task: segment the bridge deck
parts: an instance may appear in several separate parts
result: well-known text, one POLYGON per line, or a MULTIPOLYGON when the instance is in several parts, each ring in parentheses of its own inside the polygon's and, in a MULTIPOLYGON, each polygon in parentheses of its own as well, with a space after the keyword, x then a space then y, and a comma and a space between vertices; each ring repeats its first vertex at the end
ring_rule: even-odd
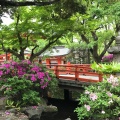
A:
MULTIPOLYGON (((87 75, 89 76, 85 75, 79 75, 79 78, 83 79, 81 78, 85 79, 90 80, 88 79, 98 81, 99 79, 99 77, 97 76, 93 76, 87 75)), ((61 76, 68 77, 75 78, 75 75, 67 74, 60 74, 62 75, 58 75, 61 76)))
POLYGON ((99 77, 97 76, 93 76, 79 75, 79 80, 75 80, 75 75, 65 74, 67 75, 63 74, 65 75, 62 74, 58 76, 60 77, 58 78, 59 82, 59 87, 64 89, 68 89, 73 91, 74 90, 80 91, 84 89, 83 86, 86 86, 97 83, 98 81, 99 83, 99 77), (69 79, 69 77, 73 78, 74 79, 69 79), (68 76, 68 80, 67 78, 68 76))

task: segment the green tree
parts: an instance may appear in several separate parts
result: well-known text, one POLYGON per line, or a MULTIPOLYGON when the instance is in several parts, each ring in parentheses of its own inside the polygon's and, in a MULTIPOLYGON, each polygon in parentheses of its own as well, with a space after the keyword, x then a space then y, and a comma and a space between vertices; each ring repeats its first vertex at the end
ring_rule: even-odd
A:
POLYGON ((74 42, 75 41, 71 38, 78 37, 76 38, 80 40, 79 41, 77 45, 78 48, 82 46, 82 47, 87 48, 89 49, 93 58, 95 62, 100 62, 102 58, 107 51, 107 50, 114 42, 116 34, 120 29, 119 18, 120 12, 120 3, 119 1, 113 2, 115 1, 89 0, 62 0, 56 4, 50 6, 38 7, 29 7, 33 10, 26 11, 24 7, 24 11, 20 10, 22 8, 18 8, 17 11, 22 11, 19 15, 16 11, 15 14, 16 23, 8 28, 4 27, 1 28, 2 32, 1 36, 2 46, 3 50, 9 52, 13 53, 15 55, 21 57, 18 59, 24 59, 24 57, 22 57, 24 52, 20 52, 19 56, 11 50, 17 49, 17 53, 18 55, 18 50, 20 47, 21 51, 24 51, 28 46, 32 49, 30 60, 33 60, 34 57, 39 55, 49 48, 53 45, 57 44, 61 44, 66 38, 68 39, 68 43, 73 47, 77 47, 70 44, 74 42), (24 36, 24 41, 21 45, 16 42, 15 40, 11 39, 8 40, 12 34, 10 33, 17 31, 16 32, 14 36, 17 36, 19 42, 22 37, 22 41, 23 39, 22 34, 26 34, 27 35, 26 39, 24 36), (5 31, 7 31, 10 30, 12 31, 9 31, 10 35, 7 39, 2 36, 8 36, 5 31), (31 36, 34 38, 34 41, 30 40, 31 36), (20 38, 19 36, 18 38, 17 30, 19 33, 20 38), (28 44, 25 43, 25 41, 29 41, 28 44), (7 48, 5 44, 9 44, 9 47, 7 45, 7 48), (33 18, 35 21, 34 23, 32 20, 33 18), (7 43, 10 42, 11 40, 11 44, 7 43), (21 47, 25 46, 24 49, 21 47), (8 42, 5 42, 5 38, 6 40, 8 42), (10 46, 14 46, 13 48, 11 47, 10 46), (40 38, 45 38, 43 39, 40 38), (14 47, 16 46, 17 48, 14 47))
POLYGON ((26 48, 30 48, 31 50, 30 62, 31 61, 53 45, 57 44, 57 43, 62 36, 67 33, 67 31, 71 26, 68 25, 73 23, 72 22, 71 20, 59 20, 55 21, 52 17, 52 12, 53 6, 49 6, 44 7, 40 7, 42 8, 36 7, 18 7, 14 13, 14 23, 8 26, 1 26, 0 35, 0 41, 2 49, 5 52, 11 53, 17 57, 21 60, 25 59, 24 52, 26 48))
POLYGON ((57 3, 61 0, 31 0, 33 1, 25 0, 0 0, 0 23, 2 23, 2 19, 1 18, 4 14, 5 13, 9 14, 12 18, 12 16, 16 8, 22 6, 40 6, 38 7, 52 5, 57 3))
POLYGON ((120 29, 119 18, 120 12, 120 2, 110 2, 99 0, 101 1, 92 0, 86 1, 88 0, 84 0, 82 1, 78 1, 77 3, 86 7, 86 10, 84 14, 82 14, 78 12, 74 13, 71 17, 75 22, 74 23, 74 28, 72 28, 72 32, 74 32, 74 34, 73 39, 77 34, 77 38, 79 34, 79 40, 83 42, 78 42, 78 44, 81 43, 77 46, 80 47, 89 48, 89 49, 94 60, 95 61, 99 63, 104 55, 107 51, 108 49, 114 42, 116 34, 120 29))

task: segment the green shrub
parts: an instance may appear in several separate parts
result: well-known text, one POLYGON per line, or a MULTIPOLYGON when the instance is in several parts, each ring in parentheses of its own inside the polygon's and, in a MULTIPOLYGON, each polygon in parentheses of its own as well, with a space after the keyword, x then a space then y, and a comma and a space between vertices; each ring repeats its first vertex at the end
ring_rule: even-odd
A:
POLYGON ((120 63, 112 62, 108 64, 104 63, 105 64, 101 64, 99 63, 98 65, 95 61, 92 65, 91 63, 91 68, 96 71, 100 73, 110 74, 120 72, 120 63))
POLYGON ((24 79, 26 78, 21 78, 21 79, 16 76, 12 77, 14 78, 8 78, 7 80, 2 87, 3 87, 2 90, 3 91, 5 96, 7 96, 8 99, 12 101, 14 101, 14 103, 15 107, 18 102, 20 106, 34 105, 38 105, 39 102, 40 104, 40 97, 38 92, 34 91, 33 86, 34 83, 32 81, 28 80, 24 79))
POLYGON ((84 93, 80 95, 79 101, 79 105, 75 110, 76 114, 77 112, 78 118, 80 120, 117 120, 120 114, 120 78, 115 77, 112 75, 111 74, 110 78, 105 77, 103 81, 96 84, 85 87, 85 91, 84 93))
POLYGON ((42 92, 43 91, 49 86, 50 88, 53 84, 54 86, 57 85, 53 83, 55 82, 55 76, 53 76, 53 73, 48 71, 44 66, 40 66, 39 64, 33 64, 29 61, 27 60, 23 60, 25 61, 17 62, 11 61, 10 63, 6 63, 2 65, 0 65, 0 89, 1 95, 7 96, 8 98, 9 99, 14 102, 14 104, 20 103, 20 106, 35 105, 37 105, 40 101, 40 97, 43 97, 42 92), (51 80, 51 76, 52 77, 54 78, 54 81, 51 80))

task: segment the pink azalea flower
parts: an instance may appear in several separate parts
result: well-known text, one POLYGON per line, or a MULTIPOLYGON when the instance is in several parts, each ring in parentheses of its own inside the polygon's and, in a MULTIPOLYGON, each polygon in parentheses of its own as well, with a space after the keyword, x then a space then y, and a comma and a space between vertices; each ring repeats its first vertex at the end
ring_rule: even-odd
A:
POLYGON ((117 82, 113 82, 112 85, 112 87, 115 87, 119 85, 119 83, 117 82))
POLYGON ((44 79, 41 79, 40 84, 42 85, 44 83, 44 79))
POLYGON ((98 97, 95 93, 90 93, 89 97, 90 97, 91 100, 95 101, 98 97))
POLYGON ((43 90, 46 86, 47 88, 48 82, 45 83, 45 84, 41 86, 41 87, 43 90))
POLYGON ((37 106, 32 106, 32 108, 37 109, 37 106))
POLYGON ((109 97, 112 97, 112 93, 108 91, 107 94, 109 97))
POLYGON ((115 87, 119 85, 118 78, 113 76, 114 75, 110 75, 110 78, 107 79, 108 83, 111 83, 113 88, 114 87, 115 87))
POLYGON ((85 93, 86 94, 90 94, 90 92, 86 90, 85 93))
POLYGON ((43 79, 45 75, 44 72, 38 72, 37 75, 39 79, 43 79))
MULTIPOLYGON (((23 77, 28 80, 31 80, 32 82, 36 81, 37 83, 37 80, 41 87, 43 88, 47 87, 48 83, 48 81, 52 80, 51 79, 48 72, 47 72, 41 69, 43 68, 39 67, 39 64, 37 67, 37 65, 32 63, 28 60, 24 60, 21 62, 16 62, 12 61, 9 63, 7 63, 0 65, 0 80, 2 80, 6 81, 8 76, 9 77, 19 76, 17 77, 21 79, 23 77), (5 76, 7 77, 4 77, 5 76)), ((11 90, 9 89, 7 88, 7 90, 11 90)))
POLYGON ((48 72, 46 72, 46 77, 47 75, 48 80, 52 80, 51 79, 48 74, 48 72))
POLYGON ((33 82, 37 80, 34 74, 33 73, 31 79, 33 82))
POLYGON ((89 111, 90 111, 91 106, 90 108, 90 106, 85 104, 84 106, 88 112, 89 111))
POLYGON ((11 113, 7 111, 6 112, 5 110, 5 114, 8 115, 11 113))
POLYGON ((39 72, 40 68, 38 66, 34 66, 31 70, 37 72, 39 72))
POLYGON ((8 64, 3 64, 4 67, 8 69, 9 69, 11 65, 7 63, 8 64))
POLYGON ((0 77, 3 75, 3 71, 0 71, 0 77))
POLYGON ((6 74, 9 74, 10 73, 10 69, 6 69, 8 70, 4 73, 6 74))
POLYGON ((114 78, 114 76, 113 75, 109 75, 111 76, 107 79, 108 83, 112 83, 112 82, 114 78))
POLYGON ((108 54, 110 55, 103 56, 101 62, 111 62, 113 59, 113 54, 108 54))

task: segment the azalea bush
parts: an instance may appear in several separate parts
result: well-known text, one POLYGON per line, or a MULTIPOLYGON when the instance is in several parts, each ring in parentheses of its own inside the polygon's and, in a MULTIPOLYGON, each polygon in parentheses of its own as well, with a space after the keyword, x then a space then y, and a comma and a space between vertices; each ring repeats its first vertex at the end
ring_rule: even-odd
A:
POLYGON ((115 77, 111 75, 109 78, 105 77, 103 81, 96 84, 85 87, 85 89, 84 93, 80 95, 79 101, 79 105, 75 110, 76 114, 77 112, 78 118, 80 120, 119 120, 120 112, 120 78, 115 77))
POLYGON ((1 88, 1 92, 3 92, 3 95, 7 97, 7 99, 13 102, 14 104, 11 106, 8 107, 16 106, 18 104, 21 106, 34 105, 38 105, 36 104, 40 103, 40 99, 39 92, 35 91, 33 88, 34 83, 32 81, 28 80, 23 77, 24 78, 20 78, 16 76, 12 77, 14 78, 8 78, 2 86, 1 88))
POLYGON ((113 54, 109 54, 107 55, 102 57, 101 63, 102 62, 104 63, 111 62, 113 61, 113 54))
POLYGON ((5 63, 1 65, 0 66, 0 90, 1 94, 8 97, 8 99, 13 100, 16 104, 19 102, 21 106, 31 105, 35 105, 39 103, 40 101, 40 97, 44 97, 39 93, 43 93, 41 91, 47 88, 48 85, 51 81, 51 77, 49 77, 53 74, 51 72, 49 75, 49 71, 45 68, 44 67, 37 64, 34 64, 27 60, 23 60, 25 61, 18 62, 12 61, 9 63, 5 63))

